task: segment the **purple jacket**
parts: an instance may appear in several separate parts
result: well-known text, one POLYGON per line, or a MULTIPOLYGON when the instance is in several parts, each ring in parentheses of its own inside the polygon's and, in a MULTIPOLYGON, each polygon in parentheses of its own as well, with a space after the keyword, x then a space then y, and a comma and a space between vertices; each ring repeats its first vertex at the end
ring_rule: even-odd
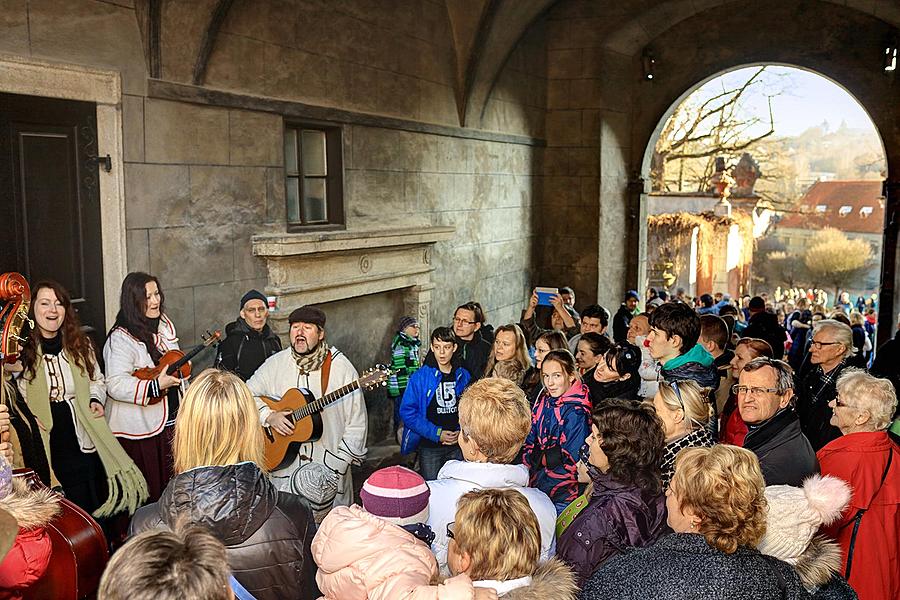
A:
POLYGON ((602 563, 630 547, 643 547, 652 544, 659 538, 666 526, 665 498, 663 494, 650 494, 633 485, 620 483, 608 474, 601 474, 593 479, 594 487, 589 503, 557 540, 557 555, 574 570, 580 587, 602 563))

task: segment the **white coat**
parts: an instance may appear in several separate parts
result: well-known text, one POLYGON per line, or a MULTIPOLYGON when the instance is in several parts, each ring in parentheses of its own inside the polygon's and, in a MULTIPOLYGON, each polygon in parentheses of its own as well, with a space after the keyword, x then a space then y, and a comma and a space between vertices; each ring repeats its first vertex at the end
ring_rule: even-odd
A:
MULTIPOLYGON (((324 464, 338 473, 338 492, 333 506, 350 506, 353 501, 353 490, 350 466, 354 463, 359 463, 366 454, 367 412, 363 392, 358 390, 330 404, 322 410, 323 436, 317 441, 303 444, 295 460, 287 467, 271 473, 272 481, 280 491, 296 493, 291 486, 291 477, 297 469, 311 460, 324 464)), ((327 388, 323 394, 321 387, 321 370, 306 374, 301 374, 292 355, 292 351, 290 346, 268 358, 246 383, 256 399, 262 426, 272 411, 258 396, 266 396, 277 399, 282 397, 290 388, 305 388, 318 398, 359 378, 358 372, 344 355, 335 348, 331 348, 332 360, 327 388)))
POLYGON ((430 491, 428 523, 435 535, 432 547, 442 572, 447 573, 447 550, 449 543, 446 533, 447 524, 454 521, 459 498, 467 492, 488 488, 515 489, 525 496, 537 518, 541 537, 541 562, 555 556, 555 530, 557 514, 554 504, 546 494, 538 489, 528 487, 528 469, 523 465, 469 462, 452 460, 446 463, 441 469, 436 480, 427 482, 430 491))

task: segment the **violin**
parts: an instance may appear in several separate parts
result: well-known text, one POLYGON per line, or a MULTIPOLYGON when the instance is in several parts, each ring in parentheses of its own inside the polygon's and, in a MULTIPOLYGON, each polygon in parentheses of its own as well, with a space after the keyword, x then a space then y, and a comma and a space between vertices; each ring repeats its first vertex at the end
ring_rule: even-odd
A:
MULTIPOLYGON (((182 379, 190 377, 192 370, 191 359, 202 351, 209 347, 221 338, 221 331, 217 330, 210 334, 207 330, 207 335, 201 338, 205 341, 186 354, 179 350, 170 350, 163 354, 156 366, 136 369, 132 375, 142 380, 155 380, 164 373, 182 379)), ((149 399, 149 404, 156 404, 166 397, 166 391, 162 389, 160 395, 149 399)))

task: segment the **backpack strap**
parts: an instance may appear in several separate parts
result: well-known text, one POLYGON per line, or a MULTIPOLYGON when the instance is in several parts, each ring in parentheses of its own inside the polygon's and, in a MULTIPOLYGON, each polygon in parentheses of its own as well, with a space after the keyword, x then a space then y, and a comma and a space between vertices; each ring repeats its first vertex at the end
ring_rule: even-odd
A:
POLYGON ((327 391, 327 387, 330 379, 330 371, 332 363, 332 354, 330 348, 327 352, 321 368, 321 393, 324 397, 327 391))
MULTIPOLYGON (((861 520, 868 508, 859 509, 852 522, 853 526, 848 551, 845 573, 845 579, 849 580, 851 572, 855 544, 861 520)), ((888 461, 885 467, 881 481, 878 487, 872 497, 872 501, 878 495, 885 481, 892 462, 893 452, 893 447, 891 447, 889 453, 888 461)))

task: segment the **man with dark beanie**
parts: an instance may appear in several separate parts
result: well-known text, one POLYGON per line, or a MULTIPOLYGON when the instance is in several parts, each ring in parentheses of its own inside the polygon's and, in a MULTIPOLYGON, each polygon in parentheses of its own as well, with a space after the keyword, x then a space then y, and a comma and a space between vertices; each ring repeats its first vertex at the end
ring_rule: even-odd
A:
MULTIPOLYGON (((271 471, 271 479, 279 490, 302 495, 318 505, 350 505, 353 500, 351 465, 360 463, 366 454, 367 416, 365 400, 361 390, 357 389, 329 403, 318 413, 322 420, 322 433, 319 439, 297 445, 280 466, 271 471), (331 492, 331 498, 322 497, 324 489, 331 487, 336 482, 337 493, 331 492)), ((247 383, 257 402, 261 424, 269 436, 274 432, 289 436, 294 430, 294 423, 286 417, 288 411, 273 411, 259 397, 279 399, 291 388, 304 388, 318 399, 359 379, 359 374, 346 356, 334 347, 329 347, 326 340, 326 314, 315 306, 302 306, 289 314, 290 331, 289 336, 290 346, 268 358, 247 383)))
POLYGON ((762 339, 769 343, 773 351, 773 357, 779 360, 783 358, 787 332, 779 322, 777 316, 773 313, 767 312, 764 299, 759 296, 755 296, 749 300, 749 317, 748 324, 740 337, 762 339))
POLYGON ((226 338, 219 344, 215 364, 217 368, 228 370, 239 376, 242 380, 247 381, 267 358, 281 350, 281 341, 267 324, 268 312, 267 298, 256 289, 249 291, 242 297, 239 312, 239 318, 225 327, 226 338))

